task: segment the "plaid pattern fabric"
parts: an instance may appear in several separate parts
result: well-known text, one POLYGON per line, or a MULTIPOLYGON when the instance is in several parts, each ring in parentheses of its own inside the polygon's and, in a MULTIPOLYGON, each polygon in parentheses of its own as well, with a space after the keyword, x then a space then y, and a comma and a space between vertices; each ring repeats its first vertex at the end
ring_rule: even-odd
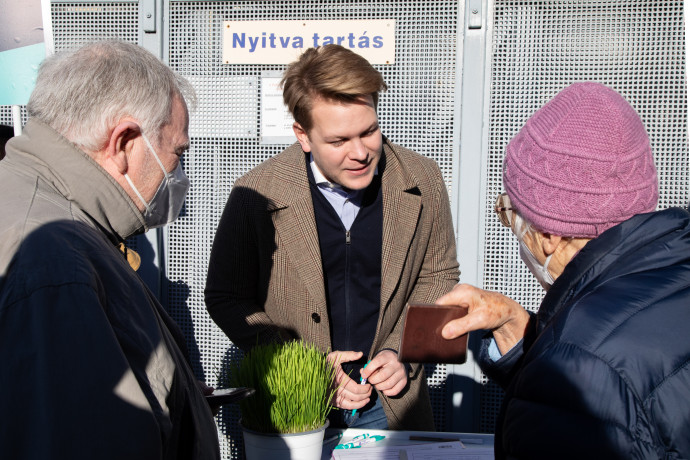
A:
MULTIPOLYGON (((318 238, 306 169, 305 154, 297 143, 252 170, 235 183, 217 230, 210 261, 206 293, 207 306, 212 317, 234 343, 247 350, 258 342, 299 338, 317 344, 324 352, 330 349, 330 331, 318 238)), ((398 350, 404 309, 408 302, 431 302, 447 292, 458 282, 459 274, 448 194, 439 169, 434 161, 386 141, 384 145, 385 169, 382 174, 383 228, 381 308, 378 326, 370 356, 384 348, 398 350)), ((390 398, 381 395, 391 429, 433 430, 433 419, 422 365, 413 365, 409 376, 410 384, 398 397, 390 398)))

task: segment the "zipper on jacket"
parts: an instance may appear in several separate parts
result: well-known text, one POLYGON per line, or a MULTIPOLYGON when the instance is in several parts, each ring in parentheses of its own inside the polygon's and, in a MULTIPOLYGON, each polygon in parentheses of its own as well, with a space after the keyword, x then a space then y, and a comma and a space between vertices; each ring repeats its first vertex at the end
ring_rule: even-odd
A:
POLYGON ((349 287, 350 281, 350 250, 351 238, 350 231, 346 229, 345 238, 346 247, 345 250, 345 318, 345 325, 347 348, 348 350, 352 349, 351 344, 351 339, 350 316, 351 318, 350 291, 349 287))

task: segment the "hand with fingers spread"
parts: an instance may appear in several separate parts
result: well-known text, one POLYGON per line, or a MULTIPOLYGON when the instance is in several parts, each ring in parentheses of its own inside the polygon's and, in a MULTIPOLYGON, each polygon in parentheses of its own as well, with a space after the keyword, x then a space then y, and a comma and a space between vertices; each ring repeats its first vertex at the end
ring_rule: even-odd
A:
POLYGON ((359 360, 363 356, 363 352, 347 351, 334 351, 327 354, 327 359, 332 362, 336 369, 336 375, 334 385, 337 389, 334 398, 333 405, 338 408, 350 410, 363 408, 369 402, 372 389, 372 385, 368 383, 364 384, 359 384, 359 377, 353 378, 347 375, 343 369, 341 364, 345 362, 350 362, 359 360))
POLYGON ((436 304, 468 306, 469 310, 466 316, 449 322, 445 325, 442 331, 443 338, 452 339, 474 330, 491 330, 501 353, 505 353, 524 337, 529 320, 529 314, 523 307, 512 299, 497 292, 483 290, 467 284, 458 284, 448 293, 437 300, 436 304))
POLYGON ((372 385, 386 396, 396 396, 406 387, 408 381, 406 368, 403 363, 399 362, 397 354, 391 350, 383 350, 376 355, 361 371, 361 376, 366 379, 368 383, 372 385))

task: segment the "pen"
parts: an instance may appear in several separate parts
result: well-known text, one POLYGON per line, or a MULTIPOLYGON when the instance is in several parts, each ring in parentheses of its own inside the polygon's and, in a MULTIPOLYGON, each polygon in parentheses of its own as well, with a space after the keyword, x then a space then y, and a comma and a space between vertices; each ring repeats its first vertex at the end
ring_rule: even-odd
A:
POLYGON ((346 449, 359 448, 366 444, 378 442, 386 437, 383 435, 377 435, 363 434, 353 438, 350 442, 343 444, 336 445, 334 449, 346 449))
POLYGON ((449 438, 433 437, 419 436, 411 435, 409 438, 410 441, 434 442, 459 442, 463 449, 466 447, 460 438, 449 438))
MULTIPOLYGON (((362 385, 366 384, 366 379, 362 377, 360 377, 360 385, 362 385)), ((353 417, 356 414, 357 410, 358 409, 353 409, 352 414, 353 417)), ((372 361, 370 360, 364 365, 363 369, 372 361)))
POLYGON ((339 441, 343 434, 342 432, 341 432, 328 438, 324 439, 323 444, 329 444, 333 442, 334 441, 339 441))
POLYGON ((410 437, 409 435, 409 440, 413 441, 434 442, 447 442, 460 441, 460 438, 449 438, 433 437, 419 436, 411 435, 410 437))

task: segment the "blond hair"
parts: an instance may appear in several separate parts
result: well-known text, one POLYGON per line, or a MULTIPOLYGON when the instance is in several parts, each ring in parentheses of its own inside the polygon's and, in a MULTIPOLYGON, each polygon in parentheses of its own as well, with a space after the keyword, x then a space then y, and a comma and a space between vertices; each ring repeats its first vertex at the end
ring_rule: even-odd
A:
POLYGON ((308 133, 312 126, 311 111, 314 101, 319 98, 343 102, 351 102, 363 97, 371 96, 376 109, 378 102, 378 93, 387 89, 382 76, 366 59, 347 48, 333 44, 307 49, 297 60, 288 66, 281 81, 284 102, 296 121, 308 133))

